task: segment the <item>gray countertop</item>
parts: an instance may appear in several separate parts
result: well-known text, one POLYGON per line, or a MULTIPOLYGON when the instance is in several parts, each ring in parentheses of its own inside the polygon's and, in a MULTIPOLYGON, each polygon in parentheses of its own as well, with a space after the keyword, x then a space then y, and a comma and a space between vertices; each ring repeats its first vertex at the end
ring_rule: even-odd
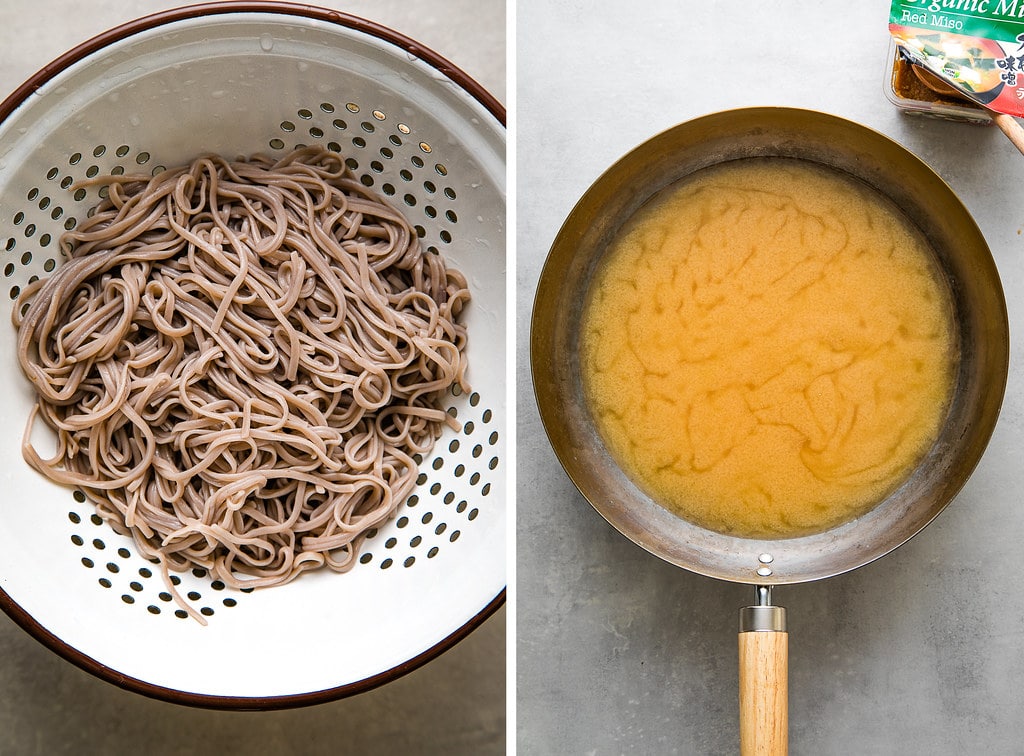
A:
MULTIPOLYGON (((503 754, 506 740, 505 609, 501 609, 466 639, 430 663, 387 685, 348 699, 304 709, 275 712, 228 713, 194 709, 148 699, 105 683, 55 656, 0 612, 0 754, 15 756, 65 754, 329 754, 503 754)), ((324 2, 319 3, 382 23, 435 50, 476 79, 501 101, 505 100, 505 5, 503 0, 360 0, 324 2)), ((75 45, 107 29, 149 13, 186 4, 159 0, 98 0, 89 3, 60 0, 6 0, 0 4, 0 33, 4 42, 0 60, 0 98, 4 97, 35 71, 75 45)))
POLYGON ((792 754, 1022 754, 1020 681, 1024 675, 1024 610, 1017 573, 1024 531, 1019 491, 1024 490, 1024 375, 1018 370, 1024 305, 1024 159, 997 129, 903 116, 883 96, 888 38, 888 3, 707 2, 703 3, 520 0, 518 4, 517 236, 518 320, 517 736, 520 754, 727 754, 738 750, 736 612, 753 598, 751 589, 696 576, 653 557, 618 534, 593 511, 563 473, 542 430, 530 381, 528 339, 533 294, 548 247, 575 202, 605 168, 638 144, 669 126, 711 112, 743 106, 780 105, 817 109, 860 122, 897 140, 934 168, 959 195, 987 238, 1005 287, 1011 332, 1011 371, 1000 420, 983 460, 962 492, 932 525, 894 553, 866 567, 833 579, 775 590, 775 600, 788 608, 790 631, 790 740, 792 754))

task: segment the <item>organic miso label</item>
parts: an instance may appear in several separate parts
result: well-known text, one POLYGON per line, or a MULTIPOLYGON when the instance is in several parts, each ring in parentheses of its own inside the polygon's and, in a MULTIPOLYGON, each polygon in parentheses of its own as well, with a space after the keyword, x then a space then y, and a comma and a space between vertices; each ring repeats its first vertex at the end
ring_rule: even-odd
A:
POLYGON ((1024 116, 1024 0, 894 0, 891 4, 889 30, 904 56, 913 63, 926 69, 940 79, 936 86, 948 85, 966 97, 992 110, 1016 116, 1024 116))

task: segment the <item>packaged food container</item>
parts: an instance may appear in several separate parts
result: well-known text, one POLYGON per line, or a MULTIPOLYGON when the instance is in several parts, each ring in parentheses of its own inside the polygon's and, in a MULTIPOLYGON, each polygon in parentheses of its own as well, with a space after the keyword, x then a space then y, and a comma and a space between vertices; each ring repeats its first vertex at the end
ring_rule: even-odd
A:
POLYGON ((888 100, 907 114, 922 115, 954 121, 972 123, 980 125, 989 125, 993 122, 988 111, 966 100, 938 93, 930 88, 914 73, 912 65, 899 54, 895 42, 890 38, 885 73, 884 91, 888 100))

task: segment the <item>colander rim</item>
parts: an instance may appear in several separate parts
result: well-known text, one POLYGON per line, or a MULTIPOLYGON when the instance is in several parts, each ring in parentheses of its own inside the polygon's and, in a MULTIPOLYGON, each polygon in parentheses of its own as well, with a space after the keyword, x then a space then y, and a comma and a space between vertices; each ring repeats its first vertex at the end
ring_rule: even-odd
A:
POLYGON ((104 48, 139 33, 164 25, 194 18, 217 15, 252 13, 265 13, 298 16, 329 22, 364 33, 395 45, 430 65, 463 89, 489 111, 502 126, 506 126, 506 109, 496 97, 457 66, 430 48, 401 33, 379 23, 352 14, 317 6, 274 0, 218 0, 213 2, 200 3, 154 12, 111 28, 75 46, 33 74, 0 103, 0 122, 4 121, 35 91, 55 76, 79 61, 104 48))
MULTIPOLYGON (((137 34, 179 21, 215 15, 258 13, 298 16, 332 23, 369 35, 396 46, 431 66, 470 95, 506 128, 506 110, 499 100, 461 69, 436 52, 411 38, 384 25, 344 12, 317 6, 272 0, 221 0, 214 2, 198 3, 155 12, 118 25, 75 46, 34 73, 0 103, 0 124, 13 114, 23 102, 46 83, 76 63, 101 50, 137 34)), ((0 608, 27 633, 67 661, 109 683, 154 699, 201 708, 228 710, 274 710, 296 708, 329 702, 368 691, 412 672, 456 645, 497 611, 505 602, 507 589, 503 588, 483 609, 442 640, 412 658, 367 678, 331 688, 303 693, 253 697, 203 694, 158 685, 118 672, 75 648, 42 626, 4 590, 0 587, 0 608)))

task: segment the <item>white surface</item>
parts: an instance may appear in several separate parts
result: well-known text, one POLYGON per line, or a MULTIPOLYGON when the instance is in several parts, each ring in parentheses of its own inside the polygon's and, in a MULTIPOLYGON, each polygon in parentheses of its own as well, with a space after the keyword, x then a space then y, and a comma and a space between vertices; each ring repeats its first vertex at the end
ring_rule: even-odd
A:
POLYGON ((820 110, 860 122, 897 140, 932 166, 956 191, 988 239, 1007 293, 1011 334, 1011 372, 1002 414, 987 453, 963 492, 925 532, 875 564, 834 579, 776 590, 775 600, 788 609, 790 632, 790 740, 792 754, 1021 753, 1019 683, 1024 674, 1024 613, 1017 569, 1024 532, 1019 493, 1024 487, 1024 387, 1019 363, 1024 325, 1024 159, 998 130, 902 116, 883 96, 889 3, 802 3, 784 2, 634 3, 519 0, 518 15, 517 261, 518 301, 518 742, 522 754, 731 754, 738 750, 736 625, 738 609, 753 600, 751 589, 701 578, 661 562, 613 531, 572 487, 543 436, 529 379, 528 334, 533 292, 548 247, 575 202, 600 173, 631 148, 671 125, 708 113, 744 106, 791 106, 820 110))

